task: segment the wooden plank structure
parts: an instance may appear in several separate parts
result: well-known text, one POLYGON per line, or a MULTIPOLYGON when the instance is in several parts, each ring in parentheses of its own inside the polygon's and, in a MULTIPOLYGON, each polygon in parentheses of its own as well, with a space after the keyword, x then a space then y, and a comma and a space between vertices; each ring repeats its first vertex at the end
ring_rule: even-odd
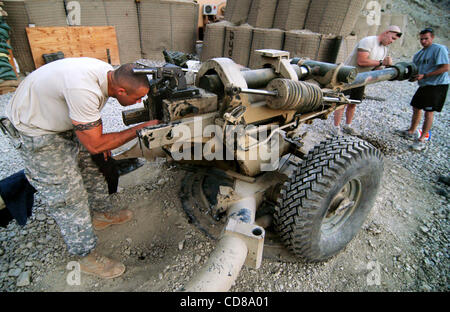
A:
POLYGON ((63 52, 65 57, 93 57, 104 61, 109 62, 113 65, 121 65, 120 61, 117 42, 116 32, 114 26, 67 26, 65 27, 27 27, 26 31, 31 50, 34 63, 37 68, 45 64, 43 54, 55 53, 59 51, 63 52))

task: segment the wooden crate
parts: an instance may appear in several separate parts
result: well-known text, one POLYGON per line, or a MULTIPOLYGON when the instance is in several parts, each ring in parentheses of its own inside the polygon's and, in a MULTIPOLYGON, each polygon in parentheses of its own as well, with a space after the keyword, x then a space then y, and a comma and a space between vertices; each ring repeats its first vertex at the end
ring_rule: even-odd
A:
POLYGON ((59 51, 63 52, 65 57, 93 57, 108 62, 108 58, 107 49, 109 49, 110 59, 112 65, 121 65, 119 55, 115 28, 112 26, 69 26, 65 27, 27 27, 26 30, 35 66, 37 68, 45 64, 42 54, 54 53, 59 51))

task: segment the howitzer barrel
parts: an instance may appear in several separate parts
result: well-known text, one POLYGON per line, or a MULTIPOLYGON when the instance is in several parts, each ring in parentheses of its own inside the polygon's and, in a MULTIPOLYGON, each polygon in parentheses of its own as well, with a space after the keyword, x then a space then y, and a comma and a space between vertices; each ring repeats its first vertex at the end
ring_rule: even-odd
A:
POLYGON ((356 77, 354 81, 343 86, 342 90, 344 90, 355 88, 378 82, 392 80, 403 80, 410 79, 418 73, 417 68, 414 63, 400 62, 390 67, 380 70, 359 73, 356 77))
POLYGON ((393 66, 392 68, 388 68, 381 70, 372 71, 359 73, 356 77, 355 81, 346 85, 341 89, 345 90, 359 87, 374 83, 395 79, 398 75, 398 71, 393 66))
MULTIPOLYGON (((351 83, 355 78, 357 73, 355 67, 349 66, 342 66, 338 68, 339 65, 327 63, 308 60, 303 62, 300 66, 292 63, 290 65, 295 72, 299 80, 306 78, 316 78, 326 84, 331 80, 331 77, 334 70, 338 70, 336 77, 337 81, 341 83, 351 83)), ((247 84, 248 88, 258 89, 259 88, 263 88, 272 80, 281 77, 273 68, 261 68, 263 69, 258 69, 242 71, 240 72, 247 84)), ((224 87, 218 75, 214 74, 208 74, 201 77, 199 81, 199 87, 206 89, 214 93, 220 94, 224 87)))
MULTIPOLYGON (((291 64, 295 64, 294 68, 299 67, 304 69, 310 77, 315 79, 322 84, 326 84, 330 82, 335 70, 337 70, 336 77, 337 82, 350 83, 356 78, 357 74, 356 68, 352 66, 340 66, 336 64, 329 63, 311 60, 304 60, 300 58, 294 58, 291 60, 291 64)), ((299 79, 301 78, 299 75, 299 79)))

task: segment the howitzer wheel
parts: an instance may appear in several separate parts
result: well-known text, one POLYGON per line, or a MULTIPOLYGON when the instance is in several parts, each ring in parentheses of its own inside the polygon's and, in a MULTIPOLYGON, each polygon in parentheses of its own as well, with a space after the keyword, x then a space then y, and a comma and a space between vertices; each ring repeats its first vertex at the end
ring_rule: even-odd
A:
POLYGON ((284 183, 280 192, 274 216, 276 229, 288 249, 297 256, 311 262, 323 261, 335 255, 347 245, 360 229, 368 214, 374 202, 381 180, 383 169, 383 161, 381 152, 367 142, 353 137, 333 137, 322 142, 314 147, 308 154, 306 159, 299 163, 297 167, 289 177, 288 181, 284 183))

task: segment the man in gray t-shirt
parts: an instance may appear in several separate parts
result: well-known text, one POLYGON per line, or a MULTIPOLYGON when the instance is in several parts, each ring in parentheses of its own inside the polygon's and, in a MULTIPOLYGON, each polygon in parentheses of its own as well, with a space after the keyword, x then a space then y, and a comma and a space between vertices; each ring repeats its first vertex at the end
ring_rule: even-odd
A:
MULTIPOLYGON (((388 46, 402 35, 400 28, 397 26, 394 25, 390 26, 383 32, 377 36, 369 36, 360 40, 344 63, 346 65, 355 66, 358 72, 364 72, 373 70, 383 66, 388 66, 392 65, 392 60, 388 54, 388 46)), ((349 134, 354 135, 355 131, 350 126, 356 110, 356 104, 346 104, 346 124, 343 128, 344 131, 349 134)), ((340 125, 344 109, 345 108, 335 111, 334 116, 334 123, 333 134, 337 135, 341 135, 340 125)), ((345 94, 350 96, 351 99, 362 101, 364 94, 364 86, 361 87, 348 90, 345 94)))
POLYGON ((449 63, 448 50, 446 46, 437 43, 433 43, 434 37, 433 28, 426 28, 420 32, 420 42, 423 48, 414 55, 413 60, 418 69, 418 75, 409 81, 418 81, 419 87, 413 97, 410 104, 413 109, 413 113, 409 129, 405 130, 397 130, 398 134, 408 139, 412 139, 416 141, 409 147, 416 151, 421 151, 426 149, 427 143, 430 139, 430 130, 432 126, 434 116, 434 112, 441 112, 446 99, 450 80, 448 75, 449 63), (415 133, 420 123, 422 113, 422 109, 425 113, 421 134, 418 138, 415 133))

